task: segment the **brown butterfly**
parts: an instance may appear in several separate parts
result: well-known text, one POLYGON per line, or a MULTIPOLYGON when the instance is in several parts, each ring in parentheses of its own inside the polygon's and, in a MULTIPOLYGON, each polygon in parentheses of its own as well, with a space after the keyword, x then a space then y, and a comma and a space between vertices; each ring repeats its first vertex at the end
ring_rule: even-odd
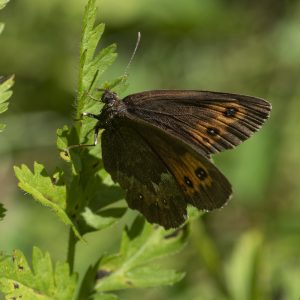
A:
POLYGON ((207 211, 222 207, 228 200, 232 192, 231 186, 227 179, 214 165, 210 160, 210 155, 224 150, 233 148, 250 137, 252 133, 258 130, 268 117, 272 107, 267 101, 254 97, 235 94, 192 90, 159 90, 147 91, 130 95, 121 100, 111 91, 105 90, 101 99, 105 104, 99 115, 85 113, 83 114, 98 120, 95 129, 95 137, 97 137, 99 129, 105 129, 102 134, 102 147, 104 167, 126 192, 126 199, 130 208, 139 210, 149 222, 160 224, 167 229, 180 226, 186 219, 188 203, 201 210, 207 211))

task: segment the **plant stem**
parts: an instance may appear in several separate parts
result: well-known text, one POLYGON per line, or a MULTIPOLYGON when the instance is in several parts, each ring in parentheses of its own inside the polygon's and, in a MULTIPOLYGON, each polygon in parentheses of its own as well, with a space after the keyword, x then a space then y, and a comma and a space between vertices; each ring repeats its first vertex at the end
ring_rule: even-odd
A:
POLYGON ((68 250, 67 257, 67 261, 69 265, 70 270, 70 274, 72 274, 74 269, 75 251, 76 244, 77 240, 78 240, 73 231, 71 227, 69 233, 68 250))

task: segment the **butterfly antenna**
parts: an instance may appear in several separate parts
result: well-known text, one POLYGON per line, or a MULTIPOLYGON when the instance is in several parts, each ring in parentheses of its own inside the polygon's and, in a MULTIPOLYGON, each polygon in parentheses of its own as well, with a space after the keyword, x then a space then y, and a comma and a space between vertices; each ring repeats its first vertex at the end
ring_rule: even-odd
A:
POLYGON ((137 50, 140 43, 141 38, 141 34, 142 33, 138 32, 137 39, 134 50, 128 63, 125 69, 124 73, 123 78, 126 78, 128 75, 128 71, 133 60, 137 50))

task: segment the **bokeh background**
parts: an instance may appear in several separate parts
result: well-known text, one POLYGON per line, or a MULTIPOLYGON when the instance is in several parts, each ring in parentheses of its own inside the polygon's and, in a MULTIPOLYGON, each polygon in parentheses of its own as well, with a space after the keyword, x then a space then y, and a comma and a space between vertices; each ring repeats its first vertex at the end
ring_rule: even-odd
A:
MULTIPOLYGON (((185 279, 175 286, 151 289, 120 292, 121 299, 240 299, 300 299, 300 154, 300 1, 242 0, 125 0, 102 0, 99 4, 99 18, 107 26, 101 46, 106 46, 115 41, 118 45, 119 58, 104 77, 109 79, 122 75, 134 48, 137 32, 141 30, 142 40, 136 56, 131 66, 128 93, 151 89, 196 89, 233 92, 252 95, 268 99, 273 105, 272 115, 261 131, 236 149, 214 156, 216 164, 230 180, 234 188, 234 197, 224 209, 204 215, 202 219, 193 223, 189 242, 182 252, 164 262, 187 273, 185 279)), ((0 75, 16 74, 14 93, 8 112, 1 116, 1 122, 7 123, 7 129, 0 136, 0 198, 9 212, 0 224, 0 249, 8 252, 18 247, 30 258, 33 244, 50 253, 55 260, 65 260, 68 231, 51 212, 35 203, 30 197, 18 189, 12 166, 24 163, 32 167, 34 160, 43 163, 51 173, 61 162, 55 144, 57 127, 72 123, 72 113, 78 73, 79 47, 84 0, 49 1, 29 0, 12 0, 0 15, 6 27, 0 38, 0 75)), ((122 224, 87 236, 88 243, 79 245, 76 269, 82 272, 104 251, 117 251, 122 224)))

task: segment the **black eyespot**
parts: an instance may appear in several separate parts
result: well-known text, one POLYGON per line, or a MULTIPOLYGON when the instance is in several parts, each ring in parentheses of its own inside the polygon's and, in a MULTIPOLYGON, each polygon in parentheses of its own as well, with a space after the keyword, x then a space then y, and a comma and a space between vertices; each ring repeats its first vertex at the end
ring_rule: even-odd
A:
POLYGON ((237 109, 232 107, 230 108, 226 108, 225 112, 224 113, 225 116, 228 117, 232 117, 237 113, 237 109))
POLYGON ((138 197, 139 200, 143 200, 144 198, 145 197, 141 194, 139 194, 138 197))
POLYGON ((190 179, 186 176, 184 176, 184 180, 187 186, 192 187, 193 187, 193 184, 190 179))
POLYGON ((219 130, 216 128, 215 128, 209 127, 211 128, 207 128, 207 133, 212 136, 214 136, 218 134, 219 134, 219 130))
POLYGON ((207 172, 202 168, 200 167, 196 169, 195 172, 196 176, 201 180, 204 180, 207 176, 207 172))

